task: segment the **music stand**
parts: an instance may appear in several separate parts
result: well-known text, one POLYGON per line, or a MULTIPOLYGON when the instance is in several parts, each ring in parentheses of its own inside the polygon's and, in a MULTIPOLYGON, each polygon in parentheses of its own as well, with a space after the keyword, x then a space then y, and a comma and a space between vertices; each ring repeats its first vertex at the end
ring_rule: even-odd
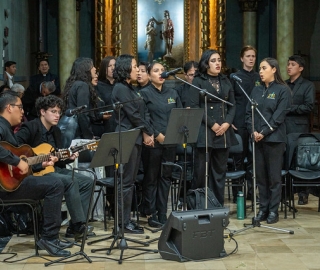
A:
MULTIPOLYGON (((101 162, 102 159, 104 162, 103 166, 110 165, 115 165, 115 191, 118 191, 118 173, 117 171, 119 167, 121 173, 123 164, 128 163, 130 156, 138 136, 142 132, 138 129, 134 129, 136 130, 122 131, 120 135, 122 143, 121 149, 119 149, 119 133, 117 132, 105 134, 104 133, 100 140, 105 140, 109 148, 102 151, 97 151, 92 161, 93 163, 94 161, 101 162), (121 164, 117 164, 117 154, 121 152, 121 164), (110 163, 106 164, 107 160, 110 163), (107 156, 106 153, 110 153, 107 156)), ((157 250, 152 250, 134 247, 131 248, 127 246, 126 240, 146 246, 150 243, 145 243, 137 240, 124 237, 124 233, 119 231, 118 220, 118 194, 116 194, 115 199, 115 224, 114 230, 112 235, 106 238, 98 240, 92 241, 90 244, 94 243, 99 241, 106 240, 113 238, 113 241, 109 248, 93 249, 90 251, 93 253, 106 250, 109 255, 112 249, 119 248, 121 251, 119 262, 121 265, 123 253, 125 249, 133 249, 148 252, 157 252, 157 250), (120 243, 118 243, 117 247, 114 247, 115 243, 120 239, 120 243)), ((120 179, 121 187, 120 185, 121 199, 121 207, 123 207, 123 198, 122 179, 120 179)), ((123 214, 123 208, 122 210, 122 216, 123 214)), ((123 225, 123 219, 122 222, 123 225)))
MULTIPOLYGON (((183 176, 184 189, 183 210, 187 210, 186 203, 186 193, 187 171, 187 145, 190 143, 197 143, 198 135, 203 116, 204 110, 199 108, 186 109, 178 108, 173 108, 171 112, 168 124, 166 131, 165 139, 163 143, 164 145, 177 144, 182 144, 184 151, 183 176)), ((179 190, 180 192, 181 183, 179 183, 179 190)))

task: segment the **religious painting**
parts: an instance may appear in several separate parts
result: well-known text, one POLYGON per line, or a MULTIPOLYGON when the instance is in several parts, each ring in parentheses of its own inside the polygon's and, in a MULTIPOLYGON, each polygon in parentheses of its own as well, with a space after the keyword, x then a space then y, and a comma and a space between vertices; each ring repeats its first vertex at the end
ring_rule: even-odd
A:
POLYGON ((184 56, 184 35, 185 31, 184 27, 185 13, 185 0, 137 0, 137 56, 139 61, 146 61, 151 62, 154 60, 158 60, 165 61, 170 68, 179 67, 183 66, 184 56))

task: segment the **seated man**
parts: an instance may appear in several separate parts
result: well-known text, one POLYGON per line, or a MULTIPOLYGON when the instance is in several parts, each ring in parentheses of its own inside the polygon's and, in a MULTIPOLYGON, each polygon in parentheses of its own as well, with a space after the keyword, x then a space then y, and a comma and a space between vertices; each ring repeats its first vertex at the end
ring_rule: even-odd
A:
MULTIPOLYGON (((37 200, 43 200, 43 223, 41 237, 37 244, 41 248, 45 250, 52 256, 70 256, 70 251, 62 250, 70 245, 59 240, 59 232, 61 221, 61 203, 63 195, 63 185, 59 178, 52 175, 48 175, 40 177, 30 176, 26 176, 16 190, 9 192, 0 186, 0 200, 7 200, 28 199, 37 200)), ((8 90, 0 95, 0 141, 4 141, 9 143, 14 146, 19 146, 13 134, 12 127, 18 125, 23 117, 23 109, 21 100, 15 91, 8 90)), ((28 164, 10 151, 0 143, 0 162, 17 167, 22 175, 27 174, 29 169, 28 164)), ((54 158, 41 164, 43 167, 53 165, 54 158)), ((5 178, 1 180, 6 181, 5 178)))
MULTIPOLYGON (((79 173, 74 173, 74 179, 72 179, 72 171, 65 168, 65 164, 73 161, 78 156, 78 152, 72 154, 69 160, 57 162, 54 166, 55 172, 51 172, 45 175, 59 178, 64 185, 64 194, 71 219, 69 226, 66 233, 66 237, 74 237, 76 241, 81 237, 85 230, 85 223, 91 197, 93 182, 89 177, 79 173)), ((17 139, 20 144, 27 144, 32 147, 36 147, 43 143, 48 143, 55 149, 62 149, 61 142, 61 131, 57 126, 63 106, 63 101, 59 98, 53 95, 48 95, 50 96, 38 98, 36 102, 36 111, 40 117, 25 123, 21 126, 20 130, 15 134, 17 139)), ((88 229, 88 235, 92 235, 93 226, 88 229)), ((34 171, 40 171, 44 168, 34 168, 34 171)))
POLYGON ((24 96, 22 97, 22 101, 25 113, 25 115, 28 120, 32 120, 38 117, 35 107, 35 103, 37 99, 37 98, 49 95, 55 92, 56 87, 53 81, 45 81, 45 82, 41 82, 37 88, 35 89, 28 87, 26 91, 24 92, 24 96))

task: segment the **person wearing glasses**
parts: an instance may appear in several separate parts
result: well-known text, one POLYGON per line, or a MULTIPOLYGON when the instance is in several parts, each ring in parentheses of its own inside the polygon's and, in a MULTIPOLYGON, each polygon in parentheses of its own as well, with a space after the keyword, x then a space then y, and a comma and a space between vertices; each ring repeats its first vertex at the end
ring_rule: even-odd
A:
MULTIPOLYGON (((91 193, 93 182, 89 177, 79 173, 74 172, 74 180, 72 176, 72 171, 65 168, 66 164, 73 162, 79 155, 78 152, 74 152, 66 161, 58 161, 56 156, 55 158, 54 171, 47 174, 46 175, 57 177, 61 180, 64 186, 64 194, 71 219, 65 236, 70 238, 74 237, 76 241, 81 237, 85 230, 86 217, 91 197, 91 193)), ((34 148, 44 143, 50 144, 52 146, 52 150, 62 149, 61 131, 57 125, 63 110, 63 100, 53 95, 48 95, 50 96, 38 98, 35 106, 39 117, 22 125, 20 129, 15 135, 19 144, 27 144, 34 148)), ((34 166, 33 172, 39 172, 44 169, 42 165, 38 164, 40 166, 34 166)), ((92 231, 93 227, 88 227, 88 236, 93 235, 92 231)))
MULTIPOLYGON (((52 175, 40 176, 38 177, 31 175, 25 177, 18 188, 13 191, 5 190, 0 184, 0 196, 1 200, 17 200, 22 199, 43 200, 43 224, 41 230, 41 238, 38 240, 37 245, 48 252, 52 256, 69 256, 71 252, 63 249, 71 245, 59 240, 59 233, 61 221, 61 204, 63 196, 63 185, 59 178, 52 175)), ((18 125, 21 121, 24 112, 21 100, 17 93, 9 90, 0 95, 0 141, 4 141, 12 145, 17 147, 18 143, 12 132, 12 126, 18 125)), ((2 163, 17 167, 22 175, 28 174, 29 169, 28 163, 10 151, 2 144, 0 144, 0 160, 2 163)), ((53 156, 49 161, 42 162, 42 166, 54 165, 53 156)))
MULTIPOLYGON (((185 79, 188 83, 192 83, 194 77, 197 71, 198 67, 198 62, 194 61, 188 61, 190 62, 186 62, 183 68, 185 77, 185 79)), ((189 107, 187 103, 188 98, 187 97, 188 90, 190 87, 190 85, 186 83, 183 83, 177 87, 176 90, 177 91, 181 101, 182 105, 184 108, 189 107)))

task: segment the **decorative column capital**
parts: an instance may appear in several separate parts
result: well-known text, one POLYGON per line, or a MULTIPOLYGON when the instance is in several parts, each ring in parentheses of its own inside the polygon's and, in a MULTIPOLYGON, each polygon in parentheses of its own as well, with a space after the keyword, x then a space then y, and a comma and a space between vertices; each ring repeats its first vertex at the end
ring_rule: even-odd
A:
POLYGON ((239 2, 239 4, 243 12, 256 12, 258 9, 258 2, 262 1, 260 0, 238 0, 239 2))

